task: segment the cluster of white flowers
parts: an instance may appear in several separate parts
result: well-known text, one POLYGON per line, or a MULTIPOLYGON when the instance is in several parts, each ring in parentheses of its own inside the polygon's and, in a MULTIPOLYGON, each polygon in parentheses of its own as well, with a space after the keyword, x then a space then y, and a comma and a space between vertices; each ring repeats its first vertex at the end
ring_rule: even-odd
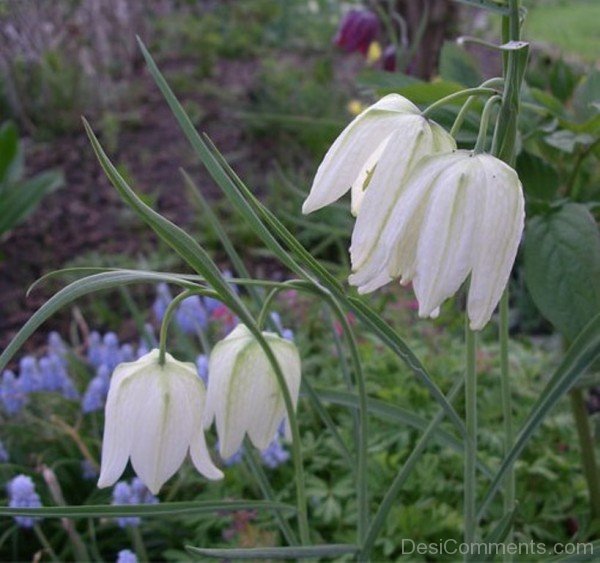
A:
POLYGON ((419 316, 436 316, 443 301, 454 294, 470 274, 467 310, 472 330, 481 329, 489 320, 507 283, 516 255, 524 224, 524 201, 521 184, 515 171, 494 156, 457 149, 454 139, 440 126, 424 117, 416 106, 400 95, 390 94, 364 111, 349 124, 329 150, 319 168, 309 195, 304 203, 303 212, 309 213, 329 204, 351 189, 352 213, 357 217, 352 236, 350 251, 353 271, 348 281, 362 293, 369 293, 398 277, 403 285, 412 282, 419 305, 419 316))
MULTIPOLYGON (((154 495, 178 469, 189 451, 191 460, 200 473, 209 479, 220 479, 224 475, 214 464, 209 454, 204 434, 215 418, 221 456, 227 459, 239 449, 246 434, 257 449, 266 450, 284 419, 289 437, 289 427, 282 393, 273 369, 259 343, 244 325, 238 325, 227 337, 216 345, 209 360, 208 390, 200 377, 195 364, 178 361, 167 353, 161 364, 157 348, 136 361, 119 364, 113 374, 107 399, 99 487, 109 487, 118 480, 130 459, 135 472, 154 495)), ((265 332, 263 335, 283 372, 292 401, 296 405, 300 384, 300 357, 295 344, 273 333, 265 332)))

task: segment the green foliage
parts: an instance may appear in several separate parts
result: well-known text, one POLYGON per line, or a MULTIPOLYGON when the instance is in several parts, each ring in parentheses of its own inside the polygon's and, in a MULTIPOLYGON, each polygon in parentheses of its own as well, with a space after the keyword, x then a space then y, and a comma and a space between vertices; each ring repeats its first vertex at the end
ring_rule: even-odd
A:
POLYGON ((62 176, 57 172, 48 172, 42 173, 30 179, 24 179, 23 158, 22 150, 16 127, 8 121, 0 127, 0 236, 6 233, 32 213, 46 194, 59 187, 63 183, 62 176))
POLYGON ((568 340, 573 340, 594 315, 600 312, 600 234, 593 217, 587 208, 580 204, 568 203, 543 215, 538 215, 529 220, 527 226, 524 258, 526 282, 536 304, 540 310, 568 340))
POLYGON ((483 82, 483 78, 477 66, 476 60, 466 51, 454 42, 446 41, 443 46, 440 54, 439 69, 440 76, 445 80, 452 81, 467 87, 475 87, 483 82))

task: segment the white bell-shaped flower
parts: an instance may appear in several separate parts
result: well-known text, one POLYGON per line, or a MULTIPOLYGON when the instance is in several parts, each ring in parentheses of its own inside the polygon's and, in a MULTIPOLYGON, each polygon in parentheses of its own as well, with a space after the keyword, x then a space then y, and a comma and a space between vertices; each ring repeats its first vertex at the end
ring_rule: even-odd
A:
POLYGON ((98 487, 107 487, 115 483, 124 471, 129 457, 135 472, 153 494, 178 470, 189 450, 192 461, 199 472, 209 479, 220 479, 224 474, 213 464, 207 449, 202 422, 206 396, 206 391, 194 364, 181 362, 166 353, 164 365, 159 364, 159 351, 155 349, 134 362, 118 364, 112 376, 105 411, 105 423, 100 473, 98 487))
MULTIPOLYGON (((404 175, 423 156, 433 152, 448 151, 456 148, 455 141, 443 128, 421 116, 420 110, 407 99, 397 94, 389 94, 357 116, 344 130, 329 149, 318 169, 309 194, 303 205, 303 213, 307 214, 334 202, 350 189, 352 214, 360 216, 359 211, 363 205, 371 211, 376 210, 378 215, 370 218, 369 222, 378 233, 385 220, 386 214, 385 210, 391 206, 401 188, 404 175)), ((370 235, 367 241, 356 242, 356 247, 374 244, 370 235)))
POLYGON ((489 320, 505 288, 516 256, 524 225, 524 200, 521 184, 515 171, 505 163, 490 155, 460 150, 445 154, 433 155, 422 160, 407 178, 406 185, 390 213, 390 218, 381 236, 383 255, 378 255, 378 261, 350 276, 350 281, 362 293, 371 292, 394 278, 401 278, 401 284, 412 282, 419 305, 419 316, 436 316, 443 301, 454 294, 470 274, 467 308, 471 329, 480 330, 489 320))
MULTIPOLYGON (((240 324, 213 348, 209 361, 209 379, 204 423, 207 428, 215 418, 219 444, 219 451, 222 458, 226 459, 234 455, 241 446, 245 433, 258 449, 265 450, 271 443, 281 423, 285 419, 285 434, 290 439, 290 430, 282 392, 272 366, 260 345, 245 325, 240 324)), ((278 362, 295 409, 299 392, 301 373, 300 357, 295 344, 273 333, 263 332, 264 337, 278 362)))

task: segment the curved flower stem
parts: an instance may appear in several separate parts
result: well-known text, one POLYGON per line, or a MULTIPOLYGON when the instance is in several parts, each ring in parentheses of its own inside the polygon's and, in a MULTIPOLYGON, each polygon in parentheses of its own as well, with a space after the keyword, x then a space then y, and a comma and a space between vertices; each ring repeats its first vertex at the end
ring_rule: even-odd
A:
POLYGON ((359 400, 359 415, 357 439, 357 501, 358 507, 357 540, 358 545, 362 545, 366 535, 369 522, 369 508, 367 474, 368 419, 367 414, 367 397, 363 371, 357 344, 354 334, 343 309, 333 297, 327 297, 333 310, 340 322, 349 347, 359 400))
POLYGON ((191 290, 185 290, 176 296, 169 304, 166 310, 161 324, 159 340, 159 357, 158 359, 159 365, 163 366, 165 362, 166 347, 166 343, 168 328, 169 325, 177 307, 182 301, 188 297, 192 296, 195 292, 191 290))
MULTIPOLYGON (((467 114, 478 97, 474 96, 470 96, 463 105, 456 117, 452 127, 450 131, 450 135, 456 138, 457 134, 461 127, 467 114)), ((502 87, 504 83, 504 78, 496 77, 486 81, 481 84, 481 87, 502 87)))
MULTIPOLYGON (((512 422, 512 413, 509 366, 509 292, 507 287, 502 296, 500 303, 500 322, 499 326, 500 348, 501 393, 503 417, 504 439, 504 453, 509 452, 514 442, 514 432, 512 422)), ((507 474, 505 483, 504 500, 504 514, 508 514, 513 509, 515 501, 515 481, 514 468, 511 467, 507 474)), ((505 541, 509 544, 512 540, 512 529, 507 536, 505 541)))
POLYGON ((467 434, 465 441, 464 490, 464 541, 468 544, 475 542, 477 525, 476 510, 476 463, 477 441, 477 393, 476 370, 476 333, 470 329, 468 315, 465 315, 466 319, 465 337, 466 345, 465 403, 466 424, 467 434))
POLYGON ((495 104, 500 103, 502 99, 499 95, 495 95, 487 100, 481 116, 480 126, 476 143, 474 149, 474 153, 477 154, 485 152, 485 146, 487 138, 487 131, 491 113, 495 104))
POLYGON ((430 105, 421 112, 422 117, 427 117, 435 110, 458 100, 472 96, 492 96, 498 94, 499 92, 493 88, 481 87, 469 88, 456 92, 438 100, 430 105))

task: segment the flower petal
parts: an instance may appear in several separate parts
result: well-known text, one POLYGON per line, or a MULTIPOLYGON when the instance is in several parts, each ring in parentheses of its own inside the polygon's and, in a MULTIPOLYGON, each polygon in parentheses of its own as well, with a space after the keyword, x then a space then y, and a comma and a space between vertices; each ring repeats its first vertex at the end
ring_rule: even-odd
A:
POLYGON ((303 213, 308 214, 335 201, 350 189, 363 169, 370 157, 398 126, 401 121, 408 115, 420 113, 417 107, 405 98, 396 94, 392 94, 383 98, 357 116, 344 130, 329 149, 317 171, 311 190, 303 205, 303 213))
POLYGON ((102 443, 101 468, 97 487, 103 488, 113 485, 123 473, 130 455, 132 444, 135 437, 133 430, 135 421, 141 406, 135 394, 130 391, 136 385, 135 381, 140 378, 139 367, 134 365, 136 363, 124 363, 117 366, 112 375, 105 409, 105 423, 102 443))
POLYGON ((479 244, 475 252, 467 305, 471 329, 479 330, 488 322, 506 286, 518 249, 524 226, 524 201, 522 187, 515 171, 503 162, 489 155, 479 155, 478 158, 484 166, 486 174, 484 197, 479 213, 480 217, 480 225, 478 235, 479 244))
POLYGON ((215 480, 223 479, 223 472, 215 466, 209 454, 205 439, 204 432, 200 425, 196 427, 195 435, 192 438, 190 449, 190 456, 193 463, 197 470, 208 479, 215 480))
POLYGON ((485 179, 485 174, 478 161, 457 151, 453 156, 454 163, 449 163, 444 174, 434 186, 425 215, 418 242, 416 271, 413 282, 415 294, 419 303, 419 315, 423 317, 428 316, 441 305, 443 301, 455 293, 467 277, 471 269, 476 234, 475 230, 479 219, 479 201, 485 179))

